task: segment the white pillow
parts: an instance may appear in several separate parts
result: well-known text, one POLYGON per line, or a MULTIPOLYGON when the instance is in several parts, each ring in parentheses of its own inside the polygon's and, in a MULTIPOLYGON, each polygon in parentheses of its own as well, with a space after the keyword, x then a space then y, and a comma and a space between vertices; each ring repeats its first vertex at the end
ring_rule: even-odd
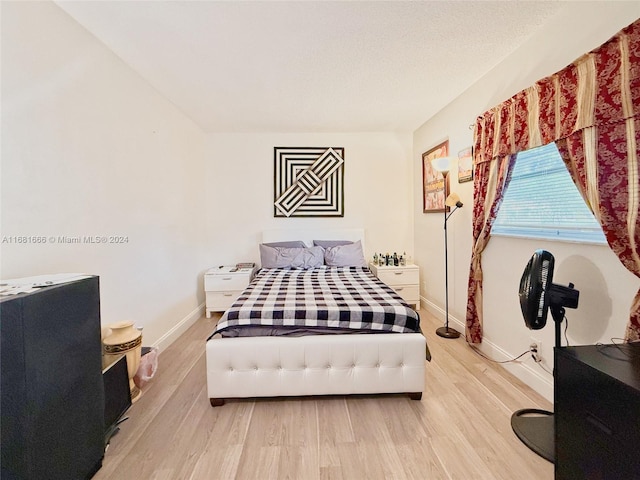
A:
POLYGON ((322 247, 301 248, 271 247, 264 244, 260 244, 260 250, 261 266, 264 268, 289 268, 306 269, 320 267, 324 265, 323 251, 322 247))
POLYGON ((327 266, 362 266, 366 267, 367 263, 364 256, 360 240, 350 244, 329 247, 324 250, 324 261, 327 266))

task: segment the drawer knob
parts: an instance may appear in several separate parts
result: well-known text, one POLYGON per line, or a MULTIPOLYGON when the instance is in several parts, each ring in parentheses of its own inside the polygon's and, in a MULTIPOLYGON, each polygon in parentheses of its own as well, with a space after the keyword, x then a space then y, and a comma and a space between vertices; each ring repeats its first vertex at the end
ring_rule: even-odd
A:
POLYGON ((233 295, 230 293, 223 293, 223 296, 226 296, 229 297, 233 295))
POLYGON ((401 275, 405 272, 399 271, 401 272, 394 272, 396 276, 397 275, 401 275))
POLYGON ((233 278, 231 277, 223 277, 222 280, 230 280, 233 278))

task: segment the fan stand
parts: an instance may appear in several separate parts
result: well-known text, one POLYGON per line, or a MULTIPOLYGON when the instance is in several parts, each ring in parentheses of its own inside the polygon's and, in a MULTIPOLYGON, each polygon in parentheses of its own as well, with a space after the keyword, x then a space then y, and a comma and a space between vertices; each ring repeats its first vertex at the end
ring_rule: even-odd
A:
MULTIPOLYGON (((554 416, 553 412, 537 409, 529 408, 531 409, 522 409, 513 413, 511 417, 511 425, 514 432, 522 442, 534 452, 550 462, 555 463, 555 429, 554 416)), ((561 326, 566 310, 562 307, 554 307, 550 307, 555 326, 555 344, 556 348, 561 347, 561 326)))

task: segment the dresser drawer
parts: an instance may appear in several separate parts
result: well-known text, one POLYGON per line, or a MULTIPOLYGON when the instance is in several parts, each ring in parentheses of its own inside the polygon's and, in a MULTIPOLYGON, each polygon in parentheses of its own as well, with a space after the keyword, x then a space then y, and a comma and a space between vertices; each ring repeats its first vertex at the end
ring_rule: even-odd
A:
POLYGON ((389 286, 400 285, 407 285, 412 284, 419 285, 419 271, 417 268, 413 269, 385 269, 381 268, 377 270, 377 275, 379 279, 389 286))
MULTIPOLYGON (((601 443, 611 445, 636 445, 640 437, 638 430, 638 419, 640 419, 640 391, 627 388, 615 379, 602 373, 596 369, 582 365, 573 359, 565 360, 563 357, 560 364, 557 368, 556 376, 563 387, 562 393, 555 402, 562 417, 575 427, 580 426, 581 430, 587 433, 582 437, 582 441, 592 441, 598 434, 605 440, 601 443)), ((616 353, 626 360, 616 349, 612 351, 616 353)), ((625 365, 622 360, 618 360, 621 364, 621 369, 625 365)))
POLYGON ((249 282, 249 276, 245 274, 238 275, 228 274, 224 274, 220 275, 205 275, 204 282, 204 287, 206 291, 226 291, 244 290, 249 282))
POLYGON ((206 292, 206 309, 213 311, 222 311, 226 310, 231 307, 231 306, 240 295, 242 292, 242 290, 234 290, 236 291, 214 292, 206 292))
POLYGON ((640 478, 640 457, 636 454, 640 435, 640 344, 612 344, 608 345, 588 345, 572 347, 555 347, 554 352, 554 388, 555 432, 555 479, 560 480, 587 479, 612 480, 640 478))

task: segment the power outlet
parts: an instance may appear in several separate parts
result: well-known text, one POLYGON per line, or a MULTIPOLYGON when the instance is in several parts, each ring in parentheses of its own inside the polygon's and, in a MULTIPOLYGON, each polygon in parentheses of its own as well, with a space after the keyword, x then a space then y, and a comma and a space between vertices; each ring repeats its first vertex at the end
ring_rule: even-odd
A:
POLYGON ((542 361, 542 342, 538 339, 531 337, 530 340, 530 349, 533 360, 538 363, 542 361))

